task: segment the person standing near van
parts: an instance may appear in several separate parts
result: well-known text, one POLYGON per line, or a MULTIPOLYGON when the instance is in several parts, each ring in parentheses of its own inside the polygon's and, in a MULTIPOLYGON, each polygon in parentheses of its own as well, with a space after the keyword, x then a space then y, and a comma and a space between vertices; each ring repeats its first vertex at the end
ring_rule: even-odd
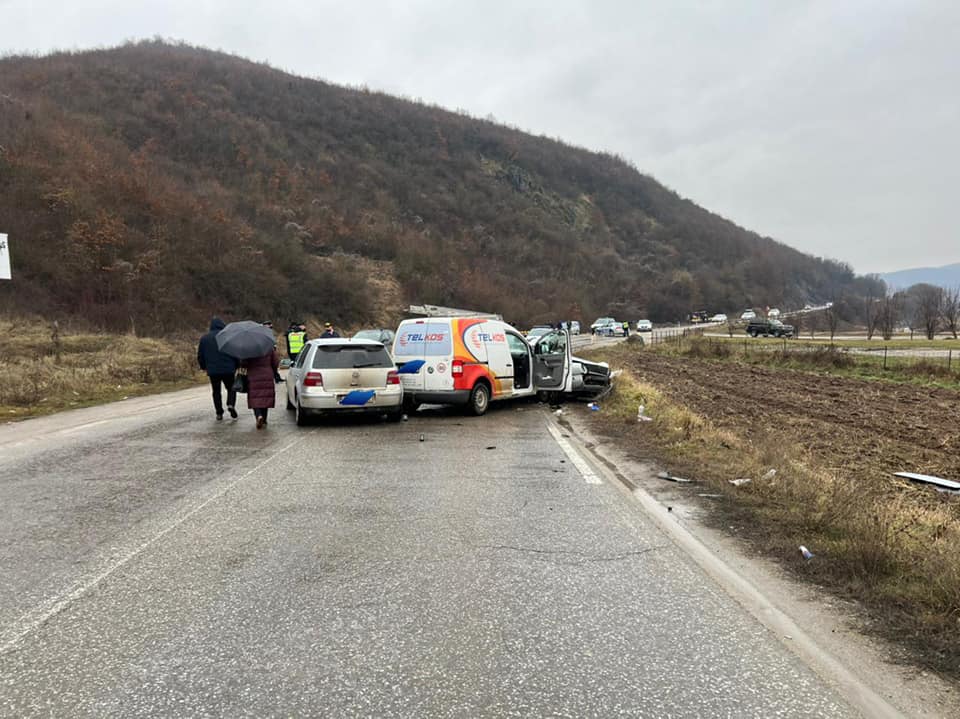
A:
POLYGON ((198 345, 197 360, 200 368, 207 373, 212 389, 212 397, 217 421, 221 421, 224 413, 222 401, 221 384, 227 388, 227 408, 232 418, 236 419, 238 415, 235 409, 236 393, 233 387, 237 363, 236 359, 220 351, 216 341, 216 336, 226 326, 222 319, 215 317, 211 321, 209 332, 201 338, 198 345))
POLYGON ((305 326, 302 322, 292 322, 285 335, 286 339, 288 354, 291 363, 295 362, 299 354, 302 350, 308 339, 305 326))

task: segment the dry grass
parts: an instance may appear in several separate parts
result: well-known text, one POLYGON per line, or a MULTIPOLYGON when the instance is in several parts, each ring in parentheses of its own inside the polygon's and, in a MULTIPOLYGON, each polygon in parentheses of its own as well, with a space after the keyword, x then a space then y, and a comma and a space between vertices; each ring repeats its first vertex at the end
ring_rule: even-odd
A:
POLYGON ((151 339, 120 335, 61 332, 59 346, 52 340, 50 325, 34 320, 0 319, 0 336, 4 337, 0 350, 0 419, 18 419, 140 395, 186 387, 203 380, 195 361, 196 339, 151 339))
POLYGON ((831 470, 773 428, 766 434, 745 434, 719 428, 709 417, 701 416, 626 370, 615 381, 615 389, 593 419, 603 432, 636 449, 637 456, 655 459, 673 472, 694 477, 721 495, 714 518, 718 526, 736 525, 755 549, 779 560, 797 574, 837 594, 860 601, 868 612, 872 630, 907 647, 914 659, 953 676, 960 676, 960 511, 960 501, 909 485, 856 481, 847 474, 831 470), (810 562, 801 559, 798 548, 803 543, 817 555, 810 562), (651 422, 637 422, 637 405, 643 404, 651 422), (736 487, 728 479, 749 476, 752 482, 736 487), (770 468, 778 469, 773 478, 763 478, 770 468))

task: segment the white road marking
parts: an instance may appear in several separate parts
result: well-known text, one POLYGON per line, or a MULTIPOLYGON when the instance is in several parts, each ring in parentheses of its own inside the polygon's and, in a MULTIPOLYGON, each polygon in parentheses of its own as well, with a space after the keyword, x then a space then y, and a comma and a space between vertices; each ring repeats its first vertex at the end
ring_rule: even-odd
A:
POLYGON ((602 484, 603 480, 593 471, 589 464, 573 447, 563 436, 553 423, 548 422, 547 426, 549 431, 564 452, 584 478, 587 484, 602 484))
POLYGON ((102 561, 84 576, 75 581, 70 589, 49 599, 23 615, 0 633, 0 655, 7 653, 26 637, 150 547, 195 514, 251 476, 277 457, 285 453, 308 435, 302 435, 270 455, 247 472, 215 490, 205 499, 191 508, 175 516, 145 541, 133 547, 121 551, 118 556, 112 556, 102 561))

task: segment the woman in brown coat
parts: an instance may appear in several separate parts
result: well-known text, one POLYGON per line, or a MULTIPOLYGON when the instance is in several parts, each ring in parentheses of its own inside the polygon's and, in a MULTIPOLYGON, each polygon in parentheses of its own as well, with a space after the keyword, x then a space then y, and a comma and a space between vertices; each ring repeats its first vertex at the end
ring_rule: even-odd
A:
POLYGON ((248 377, 248 391, 247 400, 248 408, 252 409, 256 418, 257 429, 262 429, 267 423, 268 409, 275 407, 275 375, 279 366, 279 356, 274 349, 268 353, 259 357, 243 360, 240 366, 246 368, 248 377))

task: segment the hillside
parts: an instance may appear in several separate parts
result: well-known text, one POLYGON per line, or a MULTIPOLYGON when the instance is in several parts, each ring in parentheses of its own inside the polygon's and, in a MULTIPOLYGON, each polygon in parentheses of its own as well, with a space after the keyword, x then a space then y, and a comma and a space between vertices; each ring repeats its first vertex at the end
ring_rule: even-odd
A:
POLYGON ((960 287, 960 263, 937 267, 919 268, 883 273, 879 276, 891 287, 897 289, 904 289, 917 284, 928 284, 948 289, 960 287))
POLYGON ((82 317, 99 326, 158 334, 203 323, 210 313, 282 319, 307 315, 349 323, 391 320, 401 312, 396 299, 490 309, 520 324, 563 316, 587 319, 606 312, 671 321, 694 307, 729 311, 751 305, 793 306, 855 290, 857 281, 848 266, 811 257, 745 230, 691 203, 618 159, 433 107, 292 75, 228 55, 180 45, 146 42, 108 50, 0 59, 0 226, 10 234, 16 279, 0 285, 0 309, 82 317), (383 287, 390 288, 391 303, 380 300, 383 287))

